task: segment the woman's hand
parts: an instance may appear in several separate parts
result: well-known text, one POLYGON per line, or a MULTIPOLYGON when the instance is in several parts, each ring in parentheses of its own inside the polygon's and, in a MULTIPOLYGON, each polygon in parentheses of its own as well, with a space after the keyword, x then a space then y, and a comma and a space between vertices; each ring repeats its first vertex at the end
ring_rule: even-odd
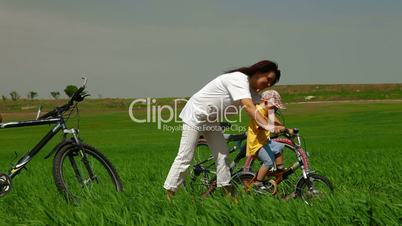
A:
POLYGON ((274 129, 274 133, 279 134, 285 131, 287 129, 283 126, 275 126, 274 129))

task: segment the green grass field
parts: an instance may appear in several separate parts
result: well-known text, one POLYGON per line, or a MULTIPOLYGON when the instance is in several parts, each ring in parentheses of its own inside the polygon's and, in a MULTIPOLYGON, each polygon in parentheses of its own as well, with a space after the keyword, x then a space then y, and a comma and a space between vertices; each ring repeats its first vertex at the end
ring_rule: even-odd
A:
MULTIPOLYGON (((52 176, 52 159, 42 159, 58 141, 58 136, 28 165, 28 169, 14 179, 12 192, 0 199, 0 225, 250 225, 314 225, 318 224, 329 225, 347 224, 352 225, 393 225, 402 224, 402 150, 400 144, 402 133, 402 102, 371 103, 367 102, 350 103, 290 104, 285 114, 287 127, 299 127, 306 140, 313 168, 331 179, 336 189, 333 198, 308 206, 298 199, 287 201, 273 197, 264 197, 253 195, 242 195, 236 202, 219 195, 203 200, 182 189, 171 203, 166 200, 162 185, 178 149, 180 132, 173 133, 157 130, 155 124, 136 124, 131 121, 126 111, 99 112, 95 111, 82 112, 80 123, 81 136, 85 142, 93 145, 101 150, 113 163, 119 172, 124 184, 124 193, 105 192, 84 199, 76 206, 68 205, 57 191, 52 176)), ((6 171, 16 152, 20 155, 31 148, 49 128, 48 126, 0 130, 0 170, 6 171)), ((8 114, 6 120, 34 118, 34 114, 8 114)))

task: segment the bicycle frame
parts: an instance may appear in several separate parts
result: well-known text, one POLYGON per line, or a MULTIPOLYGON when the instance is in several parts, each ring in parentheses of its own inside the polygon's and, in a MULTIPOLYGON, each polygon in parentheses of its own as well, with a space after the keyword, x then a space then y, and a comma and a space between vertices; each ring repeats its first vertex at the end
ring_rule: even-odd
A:
POLYGON ((289 139, 290 138, 279 138, 273 139, 273 140, 283 144, 287 145, 292 148, 295 153, 297 158, 297 162, 293 164, 292 168, 295 170, 300 167, 302 171, 303 177, 303 178, 307 179, 307 176, 310 172, 310 167, 308 155, 306 151, 302 148, 302 144, 300 135, 298 132, 297 134, 293 136, 289 139))
MULTIPOLYGON (((212 156, 210 156, 210 157, 200 162, 193 166, 193 170, 197 177, 198 176, 202 174, 200 173, 217 173, 208 169, 212 166, 215 165, 214 157, 212 156), (209 165, 208 165, 204 167, 202 165, 210 161, 209 165)), ((239 140, 234 142, 236 142, 236 144, 229 150, 229 154, 231 154, 236 151, 240 148, 241 150, 242 146, 243 145, 241 145, 244 140, 239 140)), ((230 143, 230 141, 226 142, 229 143, 230 143)), ((202 145, 206 145, 208 144, 204 144, 202 145)))
MULTIPOLYGON (((21 157, 17 162, 17 163, 10 168, 8 176, 13 179, 33 158, 59 131, 63 130, 64 134, 71 133, 74 137, 77 143, 79 142, 77 135, 78 131, 75 129, 68 130, 64 120, 62 116, 54 118, 34 120, 13 122, 1 123, 0 125, 0 129, 23 127, 35 126, 44 125, 49 124, 47 125, 56 124, 36 145, 28 152, 21 157)), ((52 152, 47 156, 45 157, 49 157, 52 152)))
MULTIPOLYGON (((307 179, 310 172, 309 165, 309 161, 308 156, 305 150, 303 149, 301 139, 299 132, 294 135, 286 135, 286 137, 280 138, 273 138, 272 140, 283 144, 289 147, 295 154, 297 158, 296 162, 286 171, 281 174, 277 182, 279 183, 295 172, 300 167, 302 171, 302 178, 307 179)), ((193 170, 196 177, 204 173, 211 173, 215 174, 215 172, 209 170, 209 166, 210 167, 216 163, 214 161, 208 165, 204 167, 203 164, 213 161, 213 157, 209 157, 209 158, 193 166, 193 170)), ((252 156, 251 159, 247 159, 245 165, 240 169, 232 173, 232 179, 239 176, 239 174, 251 174, 255 177, 255 173, 250 171, 251 165, 254 162, 252 156)), ((241 148, 242 140, 236 142, 236 145, 228 153, 232 153, 241 148)), ((207 193, 209 193, 214 190, 216 185, 215 180, 209 187, 207 193)), ((196 180, 193 177, 192 180, 196 180)))
MULTIPOLYGON (((229 154, 231 154, 236 151, 240 148, 242 148, 242 142, 245 140, 237 140, 239 141, 235 141, 235 145, 229 150, 229 154)), ((205 160, 200 162, 193 167, 195 167, 211 161, 215 159, 214 158, 211 154, 211 156, 205 160)), ((212 162, 206 167, 204 168, 208 168, 214 165, 215 163, 214 161, 212 162)), ((229 143, 230 143, 230 141, 226 142, 229 143)))

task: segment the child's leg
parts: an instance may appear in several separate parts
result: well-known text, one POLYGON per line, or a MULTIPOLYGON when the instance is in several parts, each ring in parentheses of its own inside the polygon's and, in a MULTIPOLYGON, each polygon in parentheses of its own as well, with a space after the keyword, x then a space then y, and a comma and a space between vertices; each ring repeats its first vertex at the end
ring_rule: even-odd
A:
POLYGON ((257 174, 257 176, 256 181, 259 182, 263 181, 265 177, 269 171, 269 168, 264 165, 262 165, 259 170, 257 174))
POLYGON ((283 167, 284 162, 283 155, 281 152, 280 154, 276 155, 275 164, 276 162, 277 168, 279 168, 283 167))
POLYGON ((258 157, 263 163, 258 172, 256 180, 259 181, 263 181, 268 172, 270 168, 274 166, 274 162, 270 155, 269 155, 267 150, 264 147, 260 148, 260 149, 257 154, 258 157))
POLYGON ((284 168, 283 163, 284 165, 284 161, 282 152, 284 148, 285 145, 281 143, 275 141, 271 141, 269 145, 272 151, 275 155, 276 159, 275 160, 276 165, 278 169, 282 169, 284 168))

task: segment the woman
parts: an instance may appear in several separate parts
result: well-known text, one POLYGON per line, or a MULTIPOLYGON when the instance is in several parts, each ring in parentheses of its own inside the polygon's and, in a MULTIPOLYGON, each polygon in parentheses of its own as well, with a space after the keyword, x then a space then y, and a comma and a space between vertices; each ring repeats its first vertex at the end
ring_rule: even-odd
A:
POLYGON ((217 187, 222 187, 225 192, 230 192, 231 188, 230 183, 231 177, 228 159, 228 148, 221 130, 217 122, 221 114, 227 112, 226 109, 233 108, 233 106, 242 106, 245 110, 250 118, 256 121, 263 128, 268 130, 268 124, 266 119, 261 115, 256 113, 256 108, 254 104, 260 100, 259 91, 272 86, 280 80, 280 71, 277 64, 271 61, 263 60, 249 67, 243 67, 229 71, 217 77, 211 81, 189 99, 179 116, 183 122, 182 134, 178 153, 170 169, 164 185, 168 198, 172 198, 175 193, 184 180, 184 173, 191 164, 198 139, 201 134, 205 137, 211 150, 215 160, 217 168, 217 187))

